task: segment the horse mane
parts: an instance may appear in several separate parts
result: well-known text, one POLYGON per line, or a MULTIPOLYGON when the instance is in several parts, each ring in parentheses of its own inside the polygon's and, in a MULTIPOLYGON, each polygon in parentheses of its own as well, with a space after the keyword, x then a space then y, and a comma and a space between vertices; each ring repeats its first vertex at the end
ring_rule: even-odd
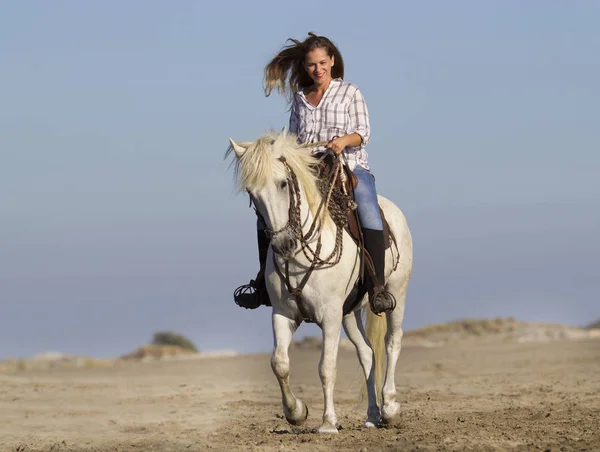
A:
MULTIPOLYGON (((285 167, 278 159, 281 155, 284 159, 296 176, 300 187, 303 191, 312 214, 316 214, 322 199, 322 195, 318 188, 317 181, 318 181, 317 168, 318 159, 314 157, 311 145, 298 144, 296 135, 270 131, 253 142, 243 142, 237 143, 246 149, 240 158, 235 158, 233 162, 235 175, 240 191, 247 190, 251 192, 258 190, 275 180, 287 178, 287 173, 285 167)), ((233 144, 227 148, 226 157, 233 151, 233 144)), ((327 209, 323 209, 323 214, 329 217, 327 209)), ((325 223, 329 223, 329 218, 324 218, 325 223)))

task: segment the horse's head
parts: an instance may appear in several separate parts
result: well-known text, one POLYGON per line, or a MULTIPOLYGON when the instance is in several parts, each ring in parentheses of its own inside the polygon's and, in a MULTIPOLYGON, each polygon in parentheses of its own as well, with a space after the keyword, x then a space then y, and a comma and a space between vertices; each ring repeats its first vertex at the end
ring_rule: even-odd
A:
POLYGON ((287 259, 291 258, 295 255, 302 232, 302 227, 309 215, 314 214, 319 195, 316 185, 315 165, 316 161, 308 147, 298 146, 295 136, 286 134, 285 129, 279 134, 268 134, 253 142, 235 142, 230 139, 230 146, 227 153, 234 151, 236 176, 241 189, 249 193, 258 212, 264 220, 267 227, 267 232, 271 237, 271 245, 274 251, 287 259))

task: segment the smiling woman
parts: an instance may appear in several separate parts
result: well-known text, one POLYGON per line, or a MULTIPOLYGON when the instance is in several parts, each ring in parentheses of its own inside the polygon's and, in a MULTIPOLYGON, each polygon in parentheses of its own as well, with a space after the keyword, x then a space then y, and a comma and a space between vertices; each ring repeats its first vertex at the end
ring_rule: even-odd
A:
MULTIPOLYGON (((344 62, 340 51, 329 38, 310 33, 304 41, 289 39, 291 44, 283 48, 265 67, 265 93, 268 97, 275 88, 291 102, 289 125, 289 133, 296 136, 299 144, 327 142, 326 146, 315 146, 314 152, 330 151, 337 155, 342 155, 345 162, 357 177, 358 181, 354 194, 366 249, 372 257, 377 280, 368 287, 369 299, 376 312, 390 312, 394 305, 393 298, 384 288, 385 255, 383 225, 378 202, 375 180, 368 165, 368 155, 365 148, 370 138, 370 121, 367 106, 361 92, 357 86, 344 80, 344 62)), ((235 301, 239 306, 253 309, 263 305, 271 305, 267 293, 264 289, 264 272, 269 243, 263 222, 259 217, 258 224, 258 241, 260 269, 254 281, 237 289, 234 294, 235 301)))

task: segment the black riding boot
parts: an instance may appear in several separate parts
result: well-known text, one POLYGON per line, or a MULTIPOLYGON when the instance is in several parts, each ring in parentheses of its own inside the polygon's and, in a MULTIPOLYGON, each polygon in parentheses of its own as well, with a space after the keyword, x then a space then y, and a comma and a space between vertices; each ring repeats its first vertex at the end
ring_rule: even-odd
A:
POLYGON ((260 268, 255 280, 251 280, 250 283, 239 287, 234 292, 234 300, 237 305, 249 309, 255 309, 262 305, 271 306, 264 279, 264 274, 268 250, 270 242, 264 230, 259 229, 257 232, 259 259, 260 268))
POLYGON ((390 312, 396 307, 396 301, 394 296, 384 288, 385 278, 385 252, 383 230, 362 229, 366 249, 372 258, 376 279, 374 284, 369 271, 365 268, 365 280, 371 309, 375 314, 379 314, 383 312, 390 312))

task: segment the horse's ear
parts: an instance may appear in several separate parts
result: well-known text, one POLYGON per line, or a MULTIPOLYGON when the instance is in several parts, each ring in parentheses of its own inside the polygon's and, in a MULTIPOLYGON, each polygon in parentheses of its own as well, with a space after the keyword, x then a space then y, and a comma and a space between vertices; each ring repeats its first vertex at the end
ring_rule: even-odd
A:
POLYGON ((246 148, 236 143, 230 138, 229 139, 231 147, 234 151, 235 152, 237 157, 240 158, 246 150, 246 148))
POLYGON ((280 134, 281 135, 285 138, 287 135, 287 128, 288 127, 284 126, 281 131, 280 134))

